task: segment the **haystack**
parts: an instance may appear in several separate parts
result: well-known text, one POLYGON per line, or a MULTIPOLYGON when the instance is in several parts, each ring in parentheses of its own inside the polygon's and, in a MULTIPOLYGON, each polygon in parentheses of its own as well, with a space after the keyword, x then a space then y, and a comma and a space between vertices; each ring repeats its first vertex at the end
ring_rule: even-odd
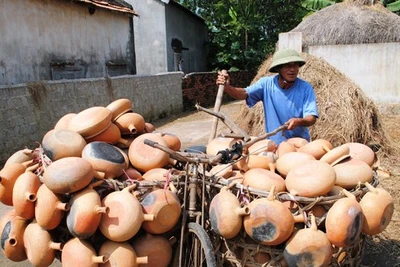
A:
MULTIPOLYGON (((319 113, 319 118, 314 126, 310 127, 310 133, 313 140, 320 138, 330 140, 335 147, 348 142, 358 142, 368 145, 383 155, 389 155, 392 151, 391 140, 385 132, 380 115, 379 110, 372 100, 367 97, 359 87, 346 76, 324 60, 303 52, 302 56, 307 62, 300 70, 299 77, 308 81, 313 85, 316 94, 319 113)), ((264 123, 264 115, 261 101, 254 107, 250 109, 243 103, 241 109, 241 117, 236 122, 239 126, 245 130, 251 135, 260 135, 265 132, 264 123)), ((252 83, 265 76, 275 75, 267 71, 273 59, 270 56, 261 66, 252 83)))

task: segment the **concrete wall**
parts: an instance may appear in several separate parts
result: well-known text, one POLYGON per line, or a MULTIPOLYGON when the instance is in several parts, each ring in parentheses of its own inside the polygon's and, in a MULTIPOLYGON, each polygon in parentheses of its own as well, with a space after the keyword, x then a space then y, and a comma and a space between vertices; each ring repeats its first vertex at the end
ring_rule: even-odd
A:
POLYGON ((132 102, 133 110, 143 116, 148 122, 181 112, 183 108, 182 99, 182 81, 183 73, 176 72, 161 75, 147 76, 122 76, 111 78, 106 78, 56 81, 22 84, 10 87, 0 86, 0 124, 3 128, 0 132, 0 164, 4 163, 12 153, 25 147, 36 148, 46 132, 53 128, 57 121, 67 113, 76 113, 93 106, 106 106, 114 100, 121 98, 129 98, 132 102))
POLYGON ((9 85, 42 80, 50 80, 67 76, 71 78, 104 77, 115 71, 125 70, 125 74, 134 73, 134 55, 132 34, 132 18, 124 14, 103 9, 98 9, 91 15, 86 5, 76 4, 71 1, 37 0, 0 0, 0 85, 9 85), (119 63, 107 67, 107 63, 119 63), (62 69, 66 70, 65 74, 60 73, 62 69), (124 62, 125 66, 117 65, 124 62))

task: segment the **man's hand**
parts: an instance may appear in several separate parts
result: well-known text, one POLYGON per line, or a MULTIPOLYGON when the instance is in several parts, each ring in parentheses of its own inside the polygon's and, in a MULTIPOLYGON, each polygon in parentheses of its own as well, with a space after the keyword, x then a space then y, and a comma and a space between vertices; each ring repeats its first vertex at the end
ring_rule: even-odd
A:
POLYGON ((287 125, 287 129, 290 130, 294 130, 297 126, 301 126, 303 124, 303 120, 300 118, 292 118, 290 119, 284 124, 287 125))
POLYGON ((228 73, 225 73, 225 75, 222 71, 218 71, 218 75, 216 83, 218 85, 230 85, 230 77, 228 73))

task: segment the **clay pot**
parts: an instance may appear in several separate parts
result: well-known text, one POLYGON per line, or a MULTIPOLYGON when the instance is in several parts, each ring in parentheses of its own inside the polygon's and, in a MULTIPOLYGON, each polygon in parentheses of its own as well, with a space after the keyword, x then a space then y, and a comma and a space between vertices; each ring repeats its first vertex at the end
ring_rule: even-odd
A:
POLYGON ((70 207, 68 203, 63 202, 62 195, 58 195, 49 190, 45 184, 42 184, 39 188, 37 192, 37 198, 35 202, 35 218, 38 224, 43 228, 47 230, 51 230, 56 228, 60 223, 66 211, 68 211, 70 207))
POLYGON ((297 151, 307 153, 311 155, 316 159, 318 160, 329 151, 333 148, 333 145, 327 140, 322 139, 318 139, 313 141, 312 141, 300 147, 297 151))
POLYGON ((237 162, 236 163, 236 168, 240 170, 247 171, 251 169, 258 168, 266 169, 269 170, 271 165, 275 163, 276 159, 275 153, 271 152, 260 152, 262 153, 256 155, 250 154, 246 156, 244 156, 237 162))
POLYGON ((76 116, 76 113, 70 113, 66 114, 58 120, 54 127, 55 130, 68 130, 69 128, 69 124, 72 119, 72 118, 76 116))
POLYGON ((364 223, 362 229, 363 233, 370 235, 376 235, 384 231, 391 220, 394 210, 394 205, 393 200, 390 194, 385 189, 379 188, 375 188, 367 182, 365 184, 369 191, 364 195, 359 203, 362 209, 364 216, 364 223))
POLYGON ((85 147, 86 143, 85 139, 81 135, 76 132, 69 130, 55 130, 53 129, 45 134, 42 140, 42 145, 44 152, 49 158, 50 160, 55 161, 62 158, 69 157, 80 157, 83 149, 85 147))
POLYGON ((16 215, 15 209, 10 210, 2 216, 0 221, 1 243, 1 247, 6 257, 14 262, 18 262, 26 260, 27 258, 24 248, 24 244, 23 239, 24 232, 29 222, 26 220, 16 215))
POLYGON ((373 171, 369 165, 363 161, 358 159, 350 158, 337 164, 333 167, 336 173, 336 185, 340 186, 346 189, 351 189, 355 187, 359 182, 363 183, 367 182, 371 182, 373 178, 373 171))
POLYGON ((153 133, 145 133, 135 138, 129 148, 129 159, 133 167, 142 172, 146 172, 152 169, 157 168, 161 168, 167 165, 170 158, 168 154, 160 149, 154 148, 150 146, 145 144, 144 141, 146 139, 156 142, 161 145, 167 146, 166 142, 159 134, 153 133))
POLYGON ((239 183, 239 184, 243 182, 245 172, 243 171, 237 170, 233 170, 231 174, 227 179, 228 180, 228 184, 235 183, 239 183))
POLYGON ((142 228, 146 231, 153 234, 161 234, 165 233, 173 228, 177 223, 180 217, 181 213, 181 208, 180 201, 176 195, 169 190, 158 189, 151 192, 145 196, 141 202, 142 207, 145 214, 154 215, 154 219, 149 221, 144 221, 142 224, 142 228))
POLYGON ((136 197, 130 192, 135 188, 136 184, 125 188, 121 191, 115 191, 107 195, 102 201, 102 206, 107 208, 107 212, 103 214, 100 223, 99 228, 103 235, 110 240, 117 242, 123 242, 133 237, 138 231, 144 221, 149 221, 154 220, 154 214, 144 214, 140 203, 136 197))
POLYGON ((296 147, 292 144, 286 141, 284 141, 279 144, 275 152, 277 159, 278 159, 284 155, 285 154, 289 152, 295 152, 297 151, 296 147))
POLYGON ((65 244, 62 250, 61 258, 62 266, 65 267, 75 267, 79 266, 92 267, 97 267, 100 263, 104 263, 107 261, 107 257, 103 255, 97 256, 96 252, 91 243, 85 240, 77 238, 72 238, 65 244))
POLYGON ((336 179, 336 175, 335 171, 332 166, 327 163, 315 160, 311 160, 303 163, 303 165, 291 169, 285 179, 286 187, 290 194, 298 196, 309 197, 313 197, 322 196, 328 193, 332 189, 335 184, 336 179))
POLYGON ((329 151, 324 155, 319 160, 325 162, 333 166, 346 159, 350 157, 350 149, 348 145, 345 144, 334 148, 329 151))
POLYGON ((374 152, 371 148, 366 145, 360 143, 356 143, 354 142, 353 143, 349 143, 345 144, 348 145, 350 149, 350 155, 352 158, 361 160, 368 164, 371 168, 376 160, 376 157, 374 152))
POLYGON ((0 201, 4 204, 10 206, 14 205, 13 204, 12 199, 13 195, 13 191, 14 185, 17 179, 20 175, 26 171, 26 167, 24 164, 18 163, 12 163, 0 170, 0 201))
POLYGON ((333 253, 333 249, 331 244, 325 233, 317 229, 316 221, 314 216, 312 214, 311 219, 311 228, 302 229, 294 233, 286 243, 285 250, 284 248, 283 255, 289 266, 328 266, 331 261, 333 253))
POLYGON ((219 164, 214 166, 213 166, 209 172, 210 177, 211 176, 214 176, 226 178, 230 177, 232 173, 233 169, 232 164, 219 164))
POLYGON ((162 137, 166 142, 168 147, 173 150, 175 151, 179 151, 181 148, 181 142, 180 138, 176 135, 169 133, 160 133, 162 137))
POLYGON ((145 122, 145 133, 151 133, 155 131, 156 129, 154 125, 148 122, 145 122))
POLYGON ((172 258, 172 248, 170 242, 166 238, 161 235, 154 235, 147 233, 138 237, 135 237, 131 244, 134 249, 139 257, 143 257, 148 256, 148 264, 143 264, 140 266, 155 267, 165 267, 169 266, 169 264, 172 258))
POLYGON ((33 266, 40 267, 46 267, 52 264, 55 258, 55 251, 61 251, 64 244, 60 243, 53 242, 52 238, 49 232, 41 227, 34 220, 26 227, 23 238, 24 242, 25 250, 29 261, 33 266))
POLYGON ((242 227, 243 221, 243 216, 249 214, 250 210, 246 207, 241 207, 240 203, 236 196, 229 191, 228 187, 223 187, 217 195, 215 195, 211 202, 209 212, 211 224, 213 231, 224 238, 229 239, 235 237, 240 231, 242 227))
POLYGON ((206 153, 209 155, 217 155, 217 154, 219 151, 228 149, 230 150, 236 142, 240 141, 240 139, 231 138, 223 137, 217 137, 209 142, 207 145, 206 149, 206 153))
POLYGON ((145 123, 143 116, 139 114, 134 112, 129 112, 131 113, 127 113, 123 114, 114 121, 115 125, 120 129, 122 135, 123 134, 137 134, 144 133, 145 123))
POLYGON ((128 147, 130 143, 127 139, 122 138, 120 129, 113 123, 111 123, 107 129, 101 133, 91 138, 86 139, 86 142, 89 143, 96 141, 99 141, 108 143, 114 145, 120 144, 125 147, 128 147))
POLYGON ((271 167, 272 170, 268 170, 260 168, 256 168, 248 170, 244 175, 244 178, 242 182, 243 185, 248 186, 252 188, 264 191, 270 191, 273 185, 275 188, 275 192, 282 192, 286 191, 285 180, 279 175, 274 172, 274 167, 271 167))
POLYGON ((155 181, 167 181, 167 177, 169 172, 169 170, 165 168, 154 168, 145 172, 142 176, 143 180, 154 182, 155 181))
POLYGON ((95 176, 97 178, 98 176, 95 171, 90 162, 85 159, 78 157, 66 157, 55 161, 47 167, 44 173, 43 177, 43 181, 49 189, 55 193, 60 194, 72 193, 80 190, 87 186, 95 176))
POLYGON ((69 212, 67 214, 66 221, 69 232, 75 237, 85 239, 93 235, 96 231, 100 223, 101 218, 102 214, 106 213, 106 208, 101 206, 101 200, 99 194, 93 188, 102 183, 104 181, 100 181, 92 184, 82 190, 73 194, 69 202, 70 206, 69 212))
POLYGON ((104 263, 103 263, 98 266, 104 266, 104 267, 108 266, 110 267, 114 266, 123 267, 134 267, 141 266, 148 263, 148 256, 141 257, 137 257, 136 252, 129 243, 125 242, 119 242, 107 241, 100 246, 99 255, 104 255, 108 260, 104 263))
POLYGON ((325 223, 326 233, 328 238, 332 244, 338 247, 347 247, 352 245, 359 240, 363 225, 364 221, 364 218, 360 204, 356 200, 355 196, 348 192, 347 190, 343 189, 343 193, 347 196, 336 201, 328 211, 325 223))
POLYGON ((299 152, 287 152, 276 160, 276 168, 279 173, 282 177, 286 177, 290 171, 292 169, 298 166, 300 166, 311 160, 315 160, 315 158, 311 155, 307 153, 299 152))
POLYGON ((17 179, 14 185, 12 198, 12 202, 17 215, 25 219, 29 220, 34 218, 35 214, 35 202, 37 198, 37 192, 41 184, 40 178, 37 175, 30 171, 28 171, 21 174, 17 179))
POLYGON ((34 150, 28 149, 22 149, 15 152, 8 158, 3 167, 4 168, 13 163, 22 163, 20 164, 26 163, 30 163, 36 156, 34 150))
POLYGON ((118 177, 120 178, 118 179, 125 180, 135 180, 139 181, 143 180, 142 174, 137 170, 131 166, 124 170, 122 175, 118 177))
POLYGON ((299 137, 293 137, 288 139, 285 141, 295 146, 296 150, 297 150, 301 147, 309 143, 310 142, 306 139, 299 137))
POLYGON ((250 211, 249 215, 244 216, 244 228, 247 234, 255 241, 267 246, 278 245, 282 243, 288 239, 294 230, 295 219, 287 207, 283 203, 278 200, 276 200, 274 194, 275 190, 274 186, 269 193, 269 198, 262 197, 251 201, 248 207, 250 211))
POLYGON ((82 111, 77 114, 70 120, 68 129, 74 131, 78 133, 83 137, 87 139, 95 136, 99 134, 108 128, 111 123, 112 114, 110 110, 104 107, 98 106, 93 107, 89 108, 82 111))
POLYGON ((90 143, 85 146, 82 152, 82 158, 88 161, 96 172, 104 173, 104 179, 110 179, 115 178, 123 174, 123 170, 128 167, 128 162, 124 156, 124 152, 120 149, 112 145, 105 142, 96 141, 90 143))
POLYGON ((258 154, 262 152, 273 152, 275 151, 277 147, 276 143, 273 140, 266 139, 258 141, 247 148, 248 152, 248 154, 258 154))
POLYGON ((120 98, 122 99, 118 99, 110 103, 106 108, 110 110, 112 114, 112 121, 114 121, 122 115, 129 112, 132 112, 132 101, 126 98, 120 98))

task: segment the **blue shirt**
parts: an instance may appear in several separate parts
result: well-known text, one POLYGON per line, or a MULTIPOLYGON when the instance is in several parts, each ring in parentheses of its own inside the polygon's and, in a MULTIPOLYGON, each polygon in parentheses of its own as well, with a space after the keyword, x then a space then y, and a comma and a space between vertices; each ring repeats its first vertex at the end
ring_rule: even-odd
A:
MULTIPOLYGON (((255 83, 245 88, 248 95, 246 102, 249 107, 253 107, 258 101, 262 101, 263 103, 265 119, 265 129, 267 133, 272 131, 281 126, 291 118, 303 118, 309 115, 312 115, 318 118, 318 112, 315 94, 312 85, 308 82, 299 78, 297 78, 292 86, 288 89, 283 89, 279 86, 278 79, 278 75, 265 77, 260 79, 255 83)), ((301 137, 310 141, 310 135, 307 127, 299 126, 292 130, 286 130, 268 138, 278 143, 292 137, 301 137)))

